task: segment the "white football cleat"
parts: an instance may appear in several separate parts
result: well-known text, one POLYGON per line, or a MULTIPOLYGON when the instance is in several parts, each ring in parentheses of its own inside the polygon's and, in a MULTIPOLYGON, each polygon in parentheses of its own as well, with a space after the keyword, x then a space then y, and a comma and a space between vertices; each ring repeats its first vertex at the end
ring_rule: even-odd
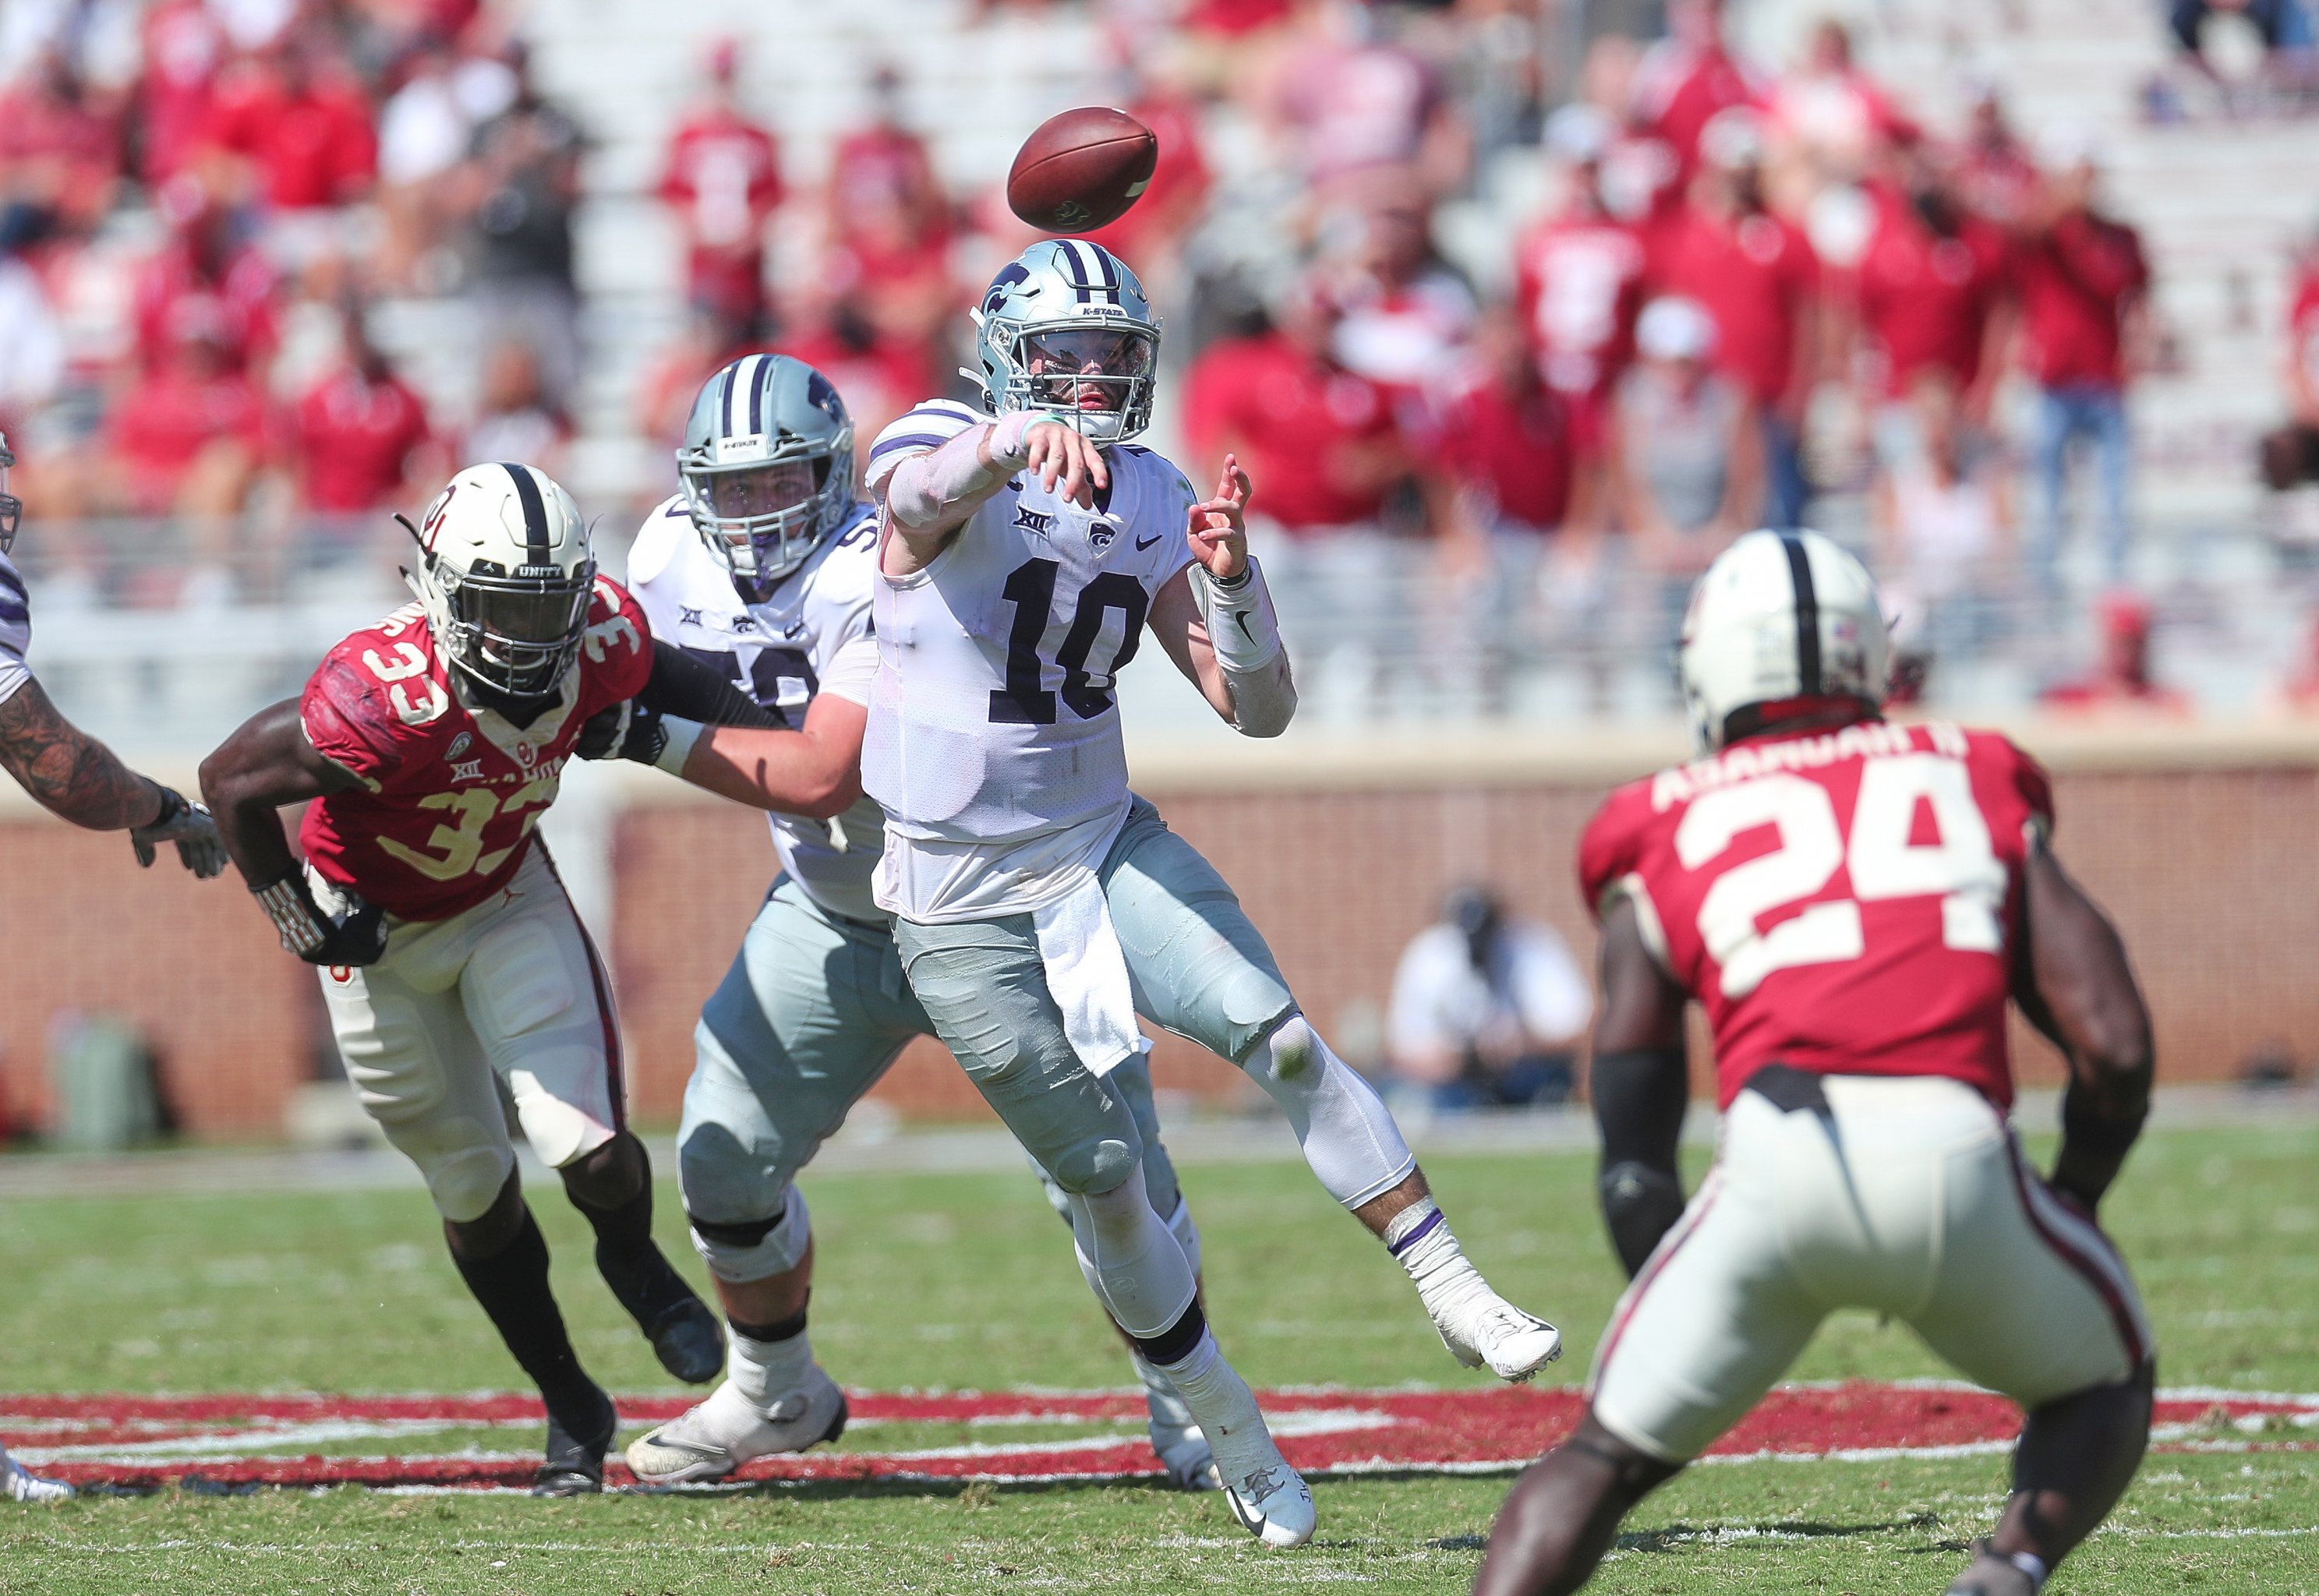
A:
POLYGON ((0 1448, 0 1477, 9 1499, 18 1503, 50 1504, 73 1499, 77 1494, 76 1488, 66 1483, 43 1479, 32 1474, 4 1450, 0 1448))
POLYGON ((1223 1487, 1226 1501, 1236 1519, 1267 1546, 1282 1548, 1302 1546, 1313 1537, 1318 1516, 1309 1487, 1265 1437, 1265 1445, 1273 1460, 1237 1474, 1223 1487))
POLYGON ((769 1411, 756 1408, 727 1380, 681 1417, 660 1426, 629 1445, 626 1459, 640 1484, 660 1486, 720 1480, 755 1457, 803 1451, 815 1445, 835 1440, 847 1426, 848 1406, 843 1392, 817 1363, 801 1388, 781 1398, 769 1411))
POLYGON ((1466 1367, 1489 1366, 1497 1376, 1511 1383, 1523 1383, 1562 1354, 1562 1336, 1554 1325, 1513 1305, 1487 1289, 1466 1294, 1431 1315, 1446 1348, 1466 1367))

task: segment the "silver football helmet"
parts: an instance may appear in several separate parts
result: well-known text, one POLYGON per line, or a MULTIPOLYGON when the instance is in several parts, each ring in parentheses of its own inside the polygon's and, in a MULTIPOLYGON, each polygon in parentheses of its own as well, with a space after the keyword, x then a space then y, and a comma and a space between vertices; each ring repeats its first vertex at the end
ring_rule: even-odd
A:
POLYGON ((1151 422, 1161 330, 1138 278, 1122 261, 1100 246, 1078 239, 1052 239, 1033 244, 997 274, 973 315, 987 406, 996 414, 1033 410, 1053 413, 1100 445, 1128 441, 1146 430, 1151 422))
POLYGON ((10 491, 9 473, 16 460, 4 434, 0 434, 0 554, 5 554, 11 549, 20 524, 23 509, 22 500, 10 491))
POLYGON ((420 569, 411 576, 435 636, 452 665, 483 686, 516 699, 541 699, 558 691, 582 644, 596 573, 589 529, 568 492, 537 468, 513 463, 471 465, 455 475, 429 507, 418 530, 420 569))
POLYGON ((826 536, 844 525, 855 503, 853 422, 835 387, 817 368, 780 355, 750 355, 737 359, 709 378, 695 401, 676 459, 690 519, 709 550, 738 581, 761 591, 799 567, 826 536))

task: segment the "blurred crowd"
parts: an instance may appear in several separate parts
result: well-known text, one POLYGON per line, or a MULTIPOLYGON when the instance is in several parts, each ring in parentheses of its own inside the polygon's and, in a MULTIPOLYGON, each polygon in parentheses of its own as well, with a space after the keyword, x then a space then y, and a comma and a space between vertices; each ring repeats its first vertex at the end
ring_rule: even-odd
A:
MULTIPOLYGON (((1551 1, 1178 0, 1097 5, 1123 103, 1159 132, 1159 175, 1139 205, 1098 237, 1140 271, 1168 320, 1167 437, 1196 479, 1234 451, 1256 480, 1259 537, 1302 658, 1358 693, 1408 688, 1502 708, 1538 664, 1664 651, 1692 578, 1745 528, 1802 524, 1834 495, 1867 509, 1863 537, 1902 616, 1908 676, 2053 618, 2071 592, 2102 588, 2103 663, 2048 688, 2055 703, 2144 701, 2107 662, 2148 612, 2125 588, 2134 537, 2127 396, 2155 355, 2144 248, 2104 185, 2102 149, 2082 129, 2016 130, 1995 87, 1974 85, 1945 122, 1860 68, 1843 24, 1822 23, 1793 61, 1759 64, 1735 54, 1719 0, 1667 0, 1661 36, 1579 35, 1551 1), (1444 224, 1503 197, 1492 182, 1512 150, 1544 176, 1530 221, 1488 235, 1493 259, 1444 248, 1444 224)), ((137 603, 263 593, 272 577, 249 530, 410 509, 458 461, 515 455, 563 471, 585 365, 573 221, 585 202, 586 113, 542 93, 504 11, 465 0, 11 0, 0 40, 0 422, 20 451, 23 490, 43 520, 182 524, 190 554, 168 593, 141 594, 104 537, 53 539, 50 591, 137 603), (387 353, 401 308, 455 299, 474 310, 456 383, 421 383, 387 353)), ((779 347, 827 371, 868 434, 930 392, 956 392, 970 292, 1030 236, 991 186, 961 193, 913 118, 906 61, 871 68, 861 115, 804 171, 753 103, 747 44, 710 47, 671 114, 653 189, 681 250, 682 330, 645 362, 627 428, 671 446, 698 383, 739 352, 779 347)), ((2282 493, 2319 480, 2319 252, 2296 300, 2289 425, 2264 443, 2263 474, 2282 493)), ((2298 6, 2244 1, 2157 15, 2197 54, 2207 10, 2288 14, 2277 49, 2308 50, 2298 6)))

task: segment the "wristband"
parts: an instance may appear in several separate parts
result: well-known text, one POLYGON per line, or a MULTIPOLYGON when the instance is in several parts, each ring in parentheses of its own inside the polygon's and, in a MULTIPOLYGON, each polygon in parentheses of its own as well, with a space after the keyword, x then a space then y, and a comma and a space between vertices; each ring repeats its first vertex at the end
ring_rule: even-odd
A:
POLYGON ((2104 1114, 2088 1092, 2073 1080, 2063 1095, 2061 1117, 2064 1145, 2099 1158, 2123 1158, 2138 1138, 2147 1114, 2146 1099, 2141 1109, 2122 1119, 2104 1114))
POLYGON ((301 879, 293 874, 252 890, 274 924, 284 950, 302 956, 321 947, 328 934, 301 879))
POLYGON ((157 792, 159 801, 159 807, 154 818, 137 829, 150 830, 168 825, 185 815, 192 807, 183 796, 173 789, 147 778, 157 792))
POLYGON ((665 740, 653 762, 654 767, 681 778, 689 756, 694 745, 707 728, 699 723, 679 717, 663 716, 659 724, 665 740))
POLYGON ((994 425, 990 451, 993 464, 1006 466, 1009 470, 1019 469, 1027 463, 1026 436, 1032 426, 1045 422, 1069 426, 1069 422, 1051 412, 1042 410, 1012 411, 999 418, 994 425))

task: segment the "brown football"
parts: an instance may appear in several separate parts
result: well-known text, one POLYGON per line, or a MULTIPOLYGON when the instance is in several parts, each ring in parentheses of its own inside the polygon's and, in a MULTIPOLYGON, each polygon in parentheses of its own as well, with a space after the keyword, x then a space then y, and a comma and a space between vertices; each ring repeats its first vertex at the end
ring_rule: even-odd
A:
POLYGON ((1125 212, 1143 192, 1155 171, 1159 147, 1152 131, 1123 110, 1084 106, 1060 113, 1041 124, 1023 144, 1010 169, 1006 190, 1009 207, 1019 219, 1044 231, 1063 234, 1083 233, 1105 227, 1125 212))

